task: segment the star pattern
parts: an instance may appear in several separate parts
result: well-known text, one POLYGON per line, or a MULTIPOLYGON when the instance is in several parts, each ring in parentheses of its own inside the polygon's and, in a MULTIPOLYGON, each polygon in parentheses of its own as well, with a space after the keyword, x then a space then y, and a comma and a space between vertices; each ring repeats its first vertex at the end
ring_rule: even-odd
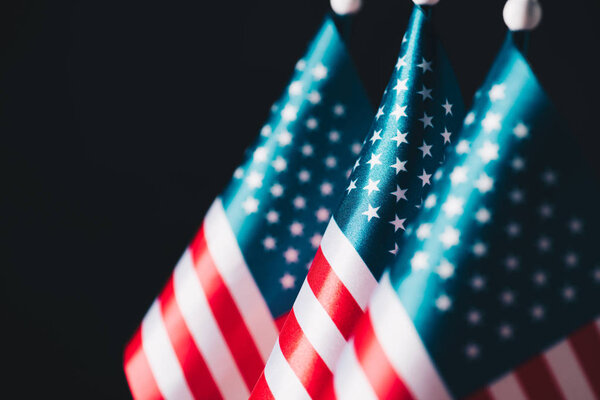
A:
MULTIPOLYGON (((246 262, 274 317, 288 312, 307 273, 306 265, 310 264, 332 213, 343 193, 366 186, 360 180, 348 186, 346 174, 355 162, 357 152, 374 114, 332 20, 327 20, 304 58, 297 63, 295 74, 280 100, 273 107, 270 117, 261 130, 257 143, 248 152, 246 161, 236 170, 232 181, 221 197, 229 220, 246 262)), ((371 196, 379 192, 374 185, 371 196)))

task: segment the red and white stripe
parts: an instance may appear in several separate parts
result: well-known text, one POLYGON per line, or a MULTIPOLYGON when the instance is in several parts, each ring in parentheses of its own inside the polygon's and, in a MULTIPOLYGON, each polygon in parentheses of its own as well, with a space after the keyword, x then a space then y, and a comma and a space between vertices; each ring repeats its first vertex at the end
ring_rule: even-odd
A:
POLYGON ((329 385, 335 365, 345 345, 350 338, 356 323, 364 313, 370 296, 377 285, 376 280, 363 260, 332 218, 326 230, 309 272, 282 330, 265 368, 250 397, 252 399, 305 399, 327 397, 332 393, 329 385))
POLYGON ((484 400, 557 399, 589 400, 600 399, 600 319, 583 327, 546 351, 534 357, 486 388, 469 397, 469 400, 484 400))
POLYGON ((225 213, 221 200, 217 198, 209 210, 197 235, 179 261, 169 281, 144 318, 140 327, 126 348, 124 360, 124 367, 133 397, 137 399, 246 399, 255 383, 277 338, 278 330, 271 314, 245 262, 225 213))
MULTIPOLYGON (((448 399, 453 398, 438 373, 413 324, 397 296, 386 273, 382 278, 366 313, 357 326, 353 338, 343 351, 329 387, 333 387, 331 399, 347 400, 352 399, 394 399, 403 400, 424 399, 448 399)), ((470 396, 467 400, 575 399, 579 400, 600 399, 600 319, 582 328, 548 350, 518 367, 496 382, 470 396)))

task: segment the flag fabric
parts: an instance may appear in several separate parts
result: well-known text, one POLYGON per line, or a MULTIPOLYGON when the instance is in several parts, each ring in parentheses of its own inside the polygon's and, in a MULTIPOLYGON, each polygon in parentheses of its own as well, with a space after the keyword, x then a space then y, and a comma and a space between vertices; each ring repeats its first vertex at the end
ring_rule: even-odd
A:
POLYGON ((441 171, 443 175, 429 194, 411 230, 404 235, 400 253, 391 269, 385 272, 354 337, 344 350, 336 369, 333 385, 336 399, 445 399, 469 396, 473 399, 600 399, 600 258, 597 247, 600 236, 600 192, 597 180, 580 156, 574 137, 565 133, 550 102, 510 33, 464 122, 461 137, 441 171))
POLYGON ((338 357, 363 311, 385 265, 392 261, 398 250, 397 241, 420 206, 434 178, 436 169, 444 160, 445 148, 453 142, 464 115, 461 95, 455 78, 439 39, 433 31, 429 7, 415 6, 396 66, 349 180, 344 198, 330 221, 312 265, 263 372, 251 395, 253 399, 286 399, 319 398, 323 396, 338 357))
POLYGON ((273 106, 271 114, 256 143, 224 192, 212 204, 196 236, 183 254, 166 286, 151 307, 125 352, 124 367, 133 396, 138 399, 220 399, 246 399, 260 374, 278 335, 278 322, 290 309, 318 245, 331 213, 343 193, 347 176, 361 147, 361 140, 374 114, 354 67, 333 21, 327 17, 304 58, 298 62, 290 84, 280 100, 273 106))

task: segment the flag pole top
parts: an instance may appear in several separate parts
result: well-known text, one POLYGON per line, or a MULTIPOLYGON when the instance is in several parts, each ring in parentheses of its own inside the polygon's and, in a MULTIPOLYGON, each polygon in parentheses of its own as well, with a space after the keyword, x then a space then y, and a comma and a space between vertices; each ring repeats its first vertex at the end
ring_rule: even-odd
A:
POLYGON ((330 0, 331 7, 336 14, 340 16, 352 15, 357 13, 361 9, 362 5, 362 0, 330 0))
POLYGON ((417 5, 434 5, 438 3, 440 1, 438 0, 413 0, 413 2, 417 5))
POLYGON ((542 10, 541 6, 537 0, 508 0, 504 6, 503 13, 504 22, 511 31, 530 31, 536 28, 541 21, 542 15, 542 10))

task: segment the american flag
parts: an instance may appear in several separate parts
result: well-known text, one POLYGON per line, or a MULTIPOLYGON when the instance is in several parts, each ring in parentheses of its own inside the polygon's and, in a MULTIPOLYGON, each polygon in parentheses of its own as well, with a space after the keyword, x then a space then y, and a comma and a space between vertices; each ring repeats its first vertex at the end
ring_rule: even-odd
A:
POLYGON ((304 278, 332 211, 343 193, 348 174, 361 148, 361 140, 373 116, 371 106, 333 21, 327 17, 305 56, 298 63, 290 84, 279 102, 275 104, 255 146, 249 150, 246 161, 235 172, 230 184, 211 206, 196 237, 184 252, 164 290, 154 302, 125 351, 124 367, 133 396, 138 399, 220 399, 246 399, 259 376, 278 335, 278 320, 288 313, 304 278))
POLYGON ((397 242, 416 213, 435 178, 435 171, 444 159, 445 149, 453 142, 464 115, 462 101, 456 80, 430 20, 430 8, 415 6, 396 66, 359 157, 355 162, 343 200, 330 221, 309 272, 251 397, 257 399, 319 398, 327 395, 326 388, 339 355, 361 315, 385 265, 391 263, 399 248, 397 242))
POLYGON ((395 263, 384 275, 353 338, 344 350, 333 379, 334 399, 442 399, 470 397, 474 399, 598 399, 600 395, 600 260, 597 247, 600 236, 600 192, 597 179, 580 156, 574 137, 565 133, 554 109, 510 33, 464 122, 461 137, 442 169, 443 176, 424 201, 423 209, 406 235, 395 263))

